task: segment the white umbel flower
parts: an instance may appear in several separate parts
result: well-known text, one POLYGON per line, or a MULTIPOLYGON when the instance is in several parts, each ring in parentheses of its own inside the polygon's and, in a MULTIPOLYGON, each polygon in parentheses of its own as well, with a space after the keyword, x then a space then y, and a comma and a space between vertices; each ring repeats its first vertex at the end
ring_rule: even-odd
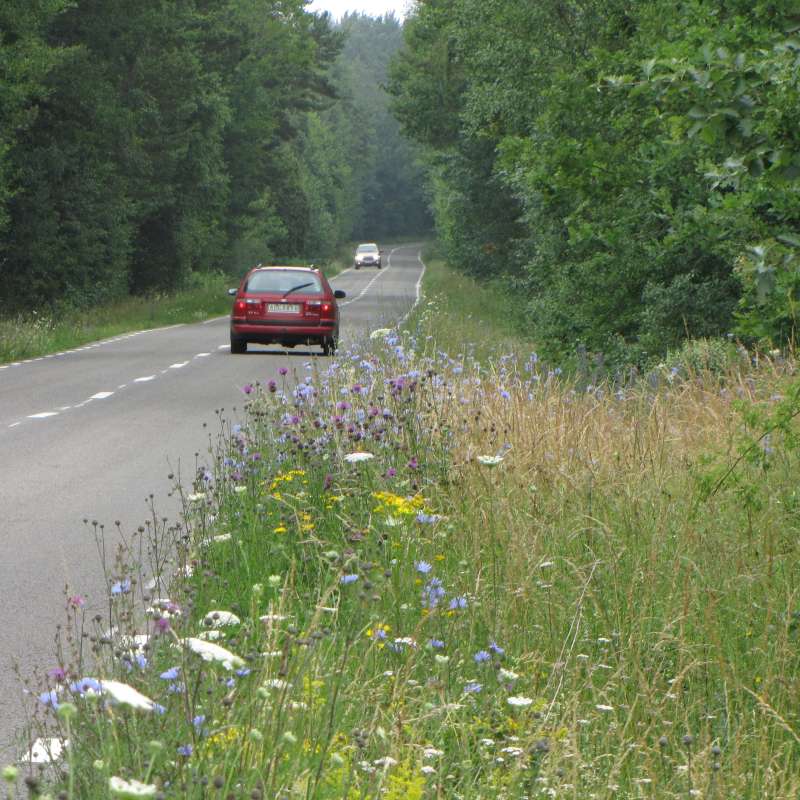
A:
POLYGON ((507 698, 507 703, 512 706, 517 707, 528 707, 533 703, 533 699, 528 697, 520 696, 511 696, 507 698))
POLYGON ((367 452, 354 452, 348 454, 344 456, 344 460, 349 463, 358 463, 370 460, 374 458, 374 454, 367 452))
POLYGON ((496 466, 502 462, 504 458, 503 456, 495 455, 480 455, 476 456, 476 460, 481 464, 485 466, 496 466))
POLYGON ((109 778, 109 790, 112 796, 132 800, 136 798, 142 798, 155 797, 158 790, 156 785, 152 784, 147 784, 134 780, 125 780, 117 776, 113 776, 109 778))
POLYGON ((245 663, 243 659, 226 649, 218 645, 192 637, 182 640, 183 644, 206 661, 215 661, 222 664, 225 669, 231 670, 239 667, 243 667, 245 663))
POLYGON ((68 745, 68 740, 64 740, 57 738, 37 738, 33 743, 29 752, 29 762, 32 764, 48 764, 58 760, 61 756, 64 750, 68 745))
POLYGON ((237 615, 231 612, 222 610, 212 610, 207 613, 204 618, 204 624, 209 627, 217 628, 232 625, 238 625, 242 622, 237 615))
POLYGON ((103 692, 112 698, 116 703, 136 709, 148 711, 153 711, 155 707, 154 701, 144 695, 137 690, 127 684, 118 681, 110 680, 100 680, 99 682, 103 692))

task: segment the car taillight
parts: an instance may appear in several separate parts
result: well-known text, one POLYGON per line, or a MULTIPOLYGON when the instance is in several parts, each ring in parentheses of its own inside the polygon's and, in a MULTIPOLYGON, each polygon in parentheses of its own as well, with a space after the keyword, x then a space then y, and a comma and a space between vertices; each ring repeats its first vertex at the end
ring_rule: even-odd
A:
POLYGON ((244 300, 235 300, 233 311, 235 315, 244 315, 246 310, 246 304, 244 300))
POLYGON ((334 308, 333 303, 323 302, 320 307, 321 316, 327 317, 329 318, 334 316, 334 308))

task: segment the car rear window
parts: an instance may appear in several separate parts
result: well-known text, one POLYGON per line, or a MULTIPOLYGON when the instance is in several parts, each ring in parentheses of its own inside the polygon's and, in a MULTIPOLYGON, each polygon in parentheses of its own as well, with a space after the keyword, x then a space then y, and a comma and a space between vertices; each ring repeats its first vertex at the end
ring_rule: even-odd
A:
POLYGON ((290 270, 271 269, 256 272, 251 275, 245 288, 246 292, 283 293, 293 290, 298 293, 305 294, 323 294, 323 288, 319 276, 315 274, 290 270))
POLYGON ((357 252, 376 252, 379 248, 375 245, 361 245, 357 248, 357 252))

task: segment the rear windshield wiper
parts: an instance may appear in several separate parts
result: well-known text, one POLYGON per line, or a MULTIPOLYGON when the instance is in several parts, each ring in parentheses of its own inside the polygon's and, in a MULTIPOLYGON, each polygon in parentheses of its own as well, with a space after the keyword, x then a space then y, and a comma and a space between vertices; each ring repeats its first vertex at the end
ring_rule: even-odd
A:
POLYGON ((307 283, 300 284, 293 287, 286 291, 282 296, 285 297, 291 293, 300 289, 310 286, 314 285, 313 282, 305 282, 307 283))

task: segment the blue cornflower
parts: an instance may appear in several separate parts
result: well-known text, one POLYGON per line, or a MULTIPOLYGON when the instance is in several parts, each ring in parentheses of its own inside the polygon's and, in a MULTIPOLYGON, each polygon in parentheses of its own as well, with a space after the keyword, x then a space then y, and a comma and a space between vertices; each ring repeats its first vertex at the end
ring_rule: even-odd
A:
POLYGON ((191 756, 193 752, 193 748, 191 744, 182 745, 177 747, 177 751, 178 755, 187 757, 191 756))
POLYGON ((429 562, 423 561, 419 561, 415 563, 415 567, 418 572, 422 574, 428 574, 432 570, 432 566, 429 562))
POLYGON ((192 722, 196 730, 199 731, 206 719, 205 715, 198 715, 193 718, 192 722))
POLYGON ((173 682, 168 685, 167 689, 169 693, 176 694, 183 694, 185 691, 185 685, 181 682, 173 682))
POLYGON ((473 658, 476 663, 483 663, 491 659, 490 653, 485 650, 480 650, 475 654, 473 658))
POLYGON ((510 399, 510 394, 507 390, 503 389, 502 388, 499 392, 500 396, 504 399, 510 399))
POLYGON ((140 669, 144 669, 148 666, 148 661, 146 657, 141 653, 137 653, 134 658, 136 664, 140 669))
POLYGON ((445 645, 444 641, 436 639, 430 639, 428 643, 429 647, 433 649, 442 649, 445 645))
POLYGON ((118 595, 126 593, 130 591, 131 586, 131 582, 129 578, 125 578, 112 584, 111 589, 111 595, 118 595))
POLYGON ((237 669, 235 674, 240 677, 245 677, 250 674, 251 670, 248 668, 239 668, 241 669, 237 669))
POLYGON ((99 694, 103 691, 100 682, 93 678, 86 677, 70 684, 69 688, 71 692, 83 696, 89 693, 99 694))
POLYGON ((488 645, 488 649, 494 653, 501 656, 504 655, 505 652, 503 648, 496 644, 497 643, 493 641, 488 645))
POLYGON ((236 684, 234 678, 229 678, 226 682, 226 687, 230 688, 234 688, 236 684))
POLYGON ((345 585, 354 583, 358 580, 359 576, 355 574, 343 574, 340 579, 340 583, 345 584, 345 585))
MULTIPOLYGON (((434 524, 440 521, 441 516, 436 514, 427 514, 423 512, 419 512, 416 516, 416 521, 423 524, 434 524)), ((409 464, 410 467, 410 461, 409 464)))
POLYGON ((159 674, 161 679, 166 680, 173 681, 177 679, 179 675, 181 670, 180 666, 175 666, 159 674))
POLYGON ((449 607, 450 610, 455 610, 464 609, 468 607, 468 602, 466 597, 462 595, 454 598, 450 600, 449 607))
POLYGON ((440 579, 436 578, 432 578, 424 587, 422 593, 422 599, 423 605, 431 609, 435 608, 446 593, 444 588, 440 579))
POLYGON ((38 698, 41 703, 47 707, 51 707, 56 711, 59 707, 58 695, 55 690, 50 690, 39 694, 38 698))
POLYGON ((467 693, 477 693, 481 691, 483 687, 481 683, 475 682, 468 682, 464 687, 464 691, 467 693))

